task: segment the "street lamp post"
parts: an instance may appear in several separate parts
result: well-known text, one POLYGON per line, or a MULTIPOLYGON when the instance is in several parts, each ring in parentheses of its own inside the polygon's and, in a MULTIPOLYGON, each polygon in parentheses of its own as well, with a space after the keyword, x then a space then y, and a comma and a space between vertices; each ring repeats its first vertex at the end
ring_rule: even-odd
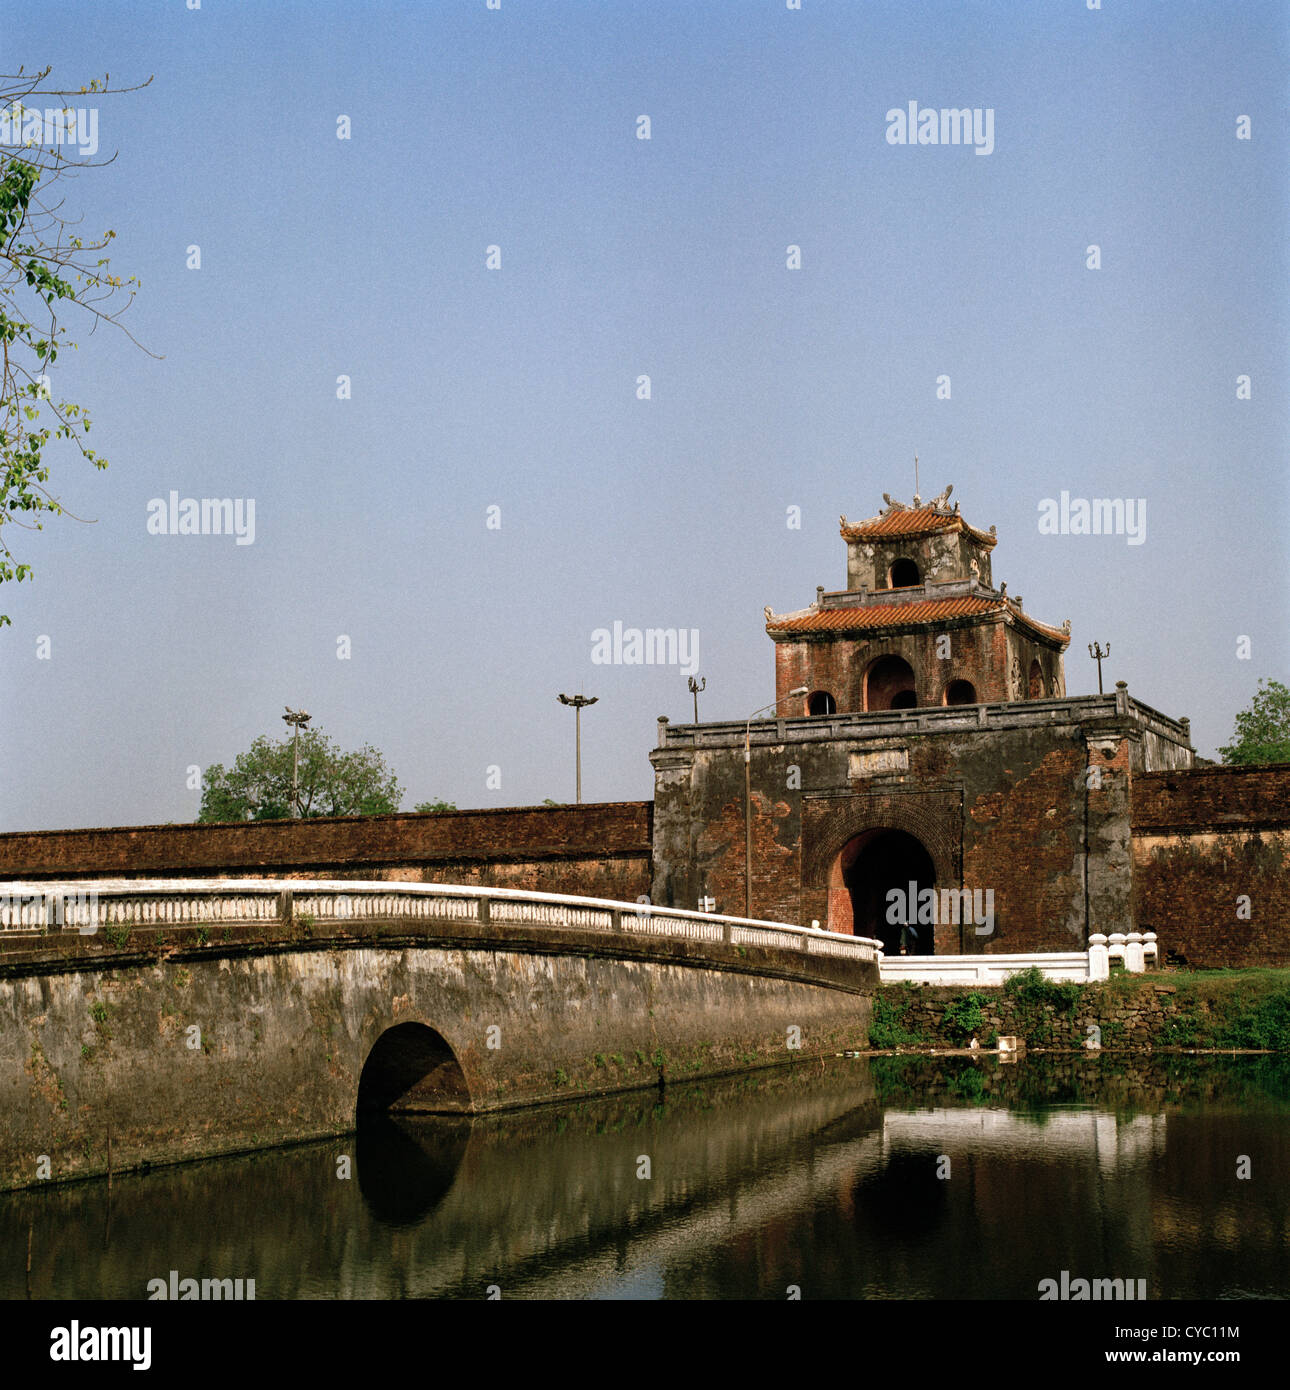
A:
POLYGON ((1096 660, 1098 669, 1099 689, 1099 695, 1103 694, 1102 671, 1102 661, 1110 656, 1110 646, 1109 641, 1103 651, 1100 643, 1090 644, 1088 649, 1090 656, 1096 660))
MULTIPOLYGON (((751 790, 750 761, 750 726, 752 718, 766 711, 777 707, 778 700, 753 712, 746 720, 744 760, 745 802, 745 901, 744 914, 745 918, 751 918, 752 863, 751 790)), ((786 698, 802 696, 807 695, 807 686, 800 686, 788 692, 786 698)))
POLYGON ((292 710, 290 706, 285 706, 286 712, 282 717, 284 721, 294 726, 293 755, 292 805, 295 818, 300 818, 298 787, 298 748, 300 729, 310 722, 311 717, 307 712, 292 710))
POLYGON ((692 676, 688 678, 688 688, 694 698, 694 724, 698 724, 698 716, 697 695, 706 689, 706 677, 696 682, 696 677, 692 676))
POLYGON ((580 716, 582 708, 597 702, 598 697, 586 697, 581 694, 571 697, 564 694, 559 694, 558 699, 561 703, 575 708, 576 742, 576 798, 577 804, 581 804, 581 766, 580 743, 580 716))

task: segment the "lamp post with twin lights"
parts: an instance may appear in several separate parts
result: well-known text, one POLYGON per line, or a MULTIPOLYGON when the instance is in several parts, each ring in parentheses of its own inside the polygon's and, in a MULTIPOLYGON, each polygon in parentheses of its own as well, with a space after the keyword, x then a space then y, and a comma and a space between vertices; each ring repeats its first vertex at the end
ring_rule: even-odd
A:
POLYGON ((597 702, 599 697, 587 697, 580 693, 572 697, 562 693, 557 697, 560 702, 575 709, 576 740, 576 803, 581 805, 581 763, 580 740, 580 721, 581 709, 597 702))
POLYGON ((299 818, 301 814, 298 785, 298 751, 300 730, 310 722, 311 716, 305 711, 292 710, 290 706, 284 706, 287 712, 282 716, 283 720, 294 727, 293 755, 292 805, 294 818, 299 818))

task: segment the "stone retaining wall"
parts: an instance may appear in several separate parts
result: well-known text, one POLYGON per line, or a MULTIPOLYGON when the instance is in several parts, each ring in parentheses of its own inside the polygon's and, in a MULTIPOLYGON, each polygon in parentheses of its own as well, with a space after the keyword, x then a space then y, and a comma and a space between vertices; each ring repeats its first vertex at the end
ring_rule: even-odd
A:
POLYGON ((974 1032, 983 1049, 995 1035, 1015 1035, 1032 1047, 1083 1049, 1090 1036, 1090 1025, 1100 1029, 1102 1046, 1108 1049, 1172 1045, 1168 1040, 1169 1025, 1179 1020, 1181 1012, 1176 986, 1164 982, 1148 983, 1134 991, 1093 984, 1078 987, 1078 1001, 1072 1013, 1050 1003, 1028 1008, 998 987, 920 986, 884 986, 877 998, 902 1010, 897 1022, 929 1047, 964 1048, 969 1040, 946 1019, 946 1014, 956 1003, 961 1011, 970 994, 982 999, 980 1024, 974 1032))

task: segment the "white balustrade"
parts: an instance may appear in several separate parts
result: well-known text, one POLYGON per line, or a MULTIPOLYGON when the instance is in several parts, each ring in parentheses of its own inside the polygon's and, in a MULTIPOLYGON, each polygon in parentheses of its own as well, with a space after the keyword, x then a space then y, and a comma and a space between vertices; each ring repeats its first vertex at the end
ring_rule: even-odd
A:
POLYGON ((1130 973, 1143 973, 1145 968, 1142 944, 1142 934, 1136 931, 1128 932, 1125 954, 1125 969, 1130 973))
POLYGON ((273 879, 255 880, 207 880, 107 880, 66 883, 0 883, 0 938, 43 935, 56 932, 92 935, 105 928, 156 929, 171 926, 270 922, 285 916, 325 924, 379 918, 403 918, 552 928, 602 934, 645 934, 673 939, 762 947, 861 960, 878 960, 879 941, 770 922, 633 903, 509 889, 383 881, 273 879))
POLYGON ((1126 970, 1137 974, 1145 970, 1147 958, 1154 967, 1158 961, 1157 933, 1111 933, 1110 937, 1098 932, 1090 935, 1088 952, 995 954, 963 956, 879 956, 881 982, 886 983, 961 984, 1002 985, 1011 974, 1036 967, 1051 981, 1083 983, 1109 979, 1111 958, 1123 959, 1126 970))

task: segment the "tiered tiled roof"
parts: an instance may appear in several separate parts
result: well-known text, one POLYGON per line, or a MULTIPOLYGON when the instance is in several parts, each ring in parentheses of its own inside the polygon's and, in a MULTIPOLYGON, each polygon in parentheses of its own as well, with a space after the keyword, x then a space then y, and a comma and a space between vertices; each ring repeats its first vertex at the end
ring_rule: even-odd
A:
POLYGON ((839 633, 863 632, 875 629, 905 627, 965 618, 984 618, 1002 615, 1065 647, 1069 645, 1069 632, 1036 622, 1006 598, 957 597, 899 604, 873 604, 824 608, 781 617, 768 612, 766 630, 770 635, 821 632, 839 633))
POLYGON ((964 531, 983 545, 991 547, 997 544, 997 537, 978 530, 970 525, 955 511, 945 511, 930 507, 889 510, 881 516, 854 523, 843 522, 840 533, 845 540, 891 540, 918 537, 958 530, 964 531))
POLYGON ((767 624, 768 631, 822 631, 845 632, 877 627, 925 623, 995 613, 1006 606, 1003 600, 969 597, 958 597, 909 603, 826 608, 800 615, 782 618, 772 617, 767 624))

